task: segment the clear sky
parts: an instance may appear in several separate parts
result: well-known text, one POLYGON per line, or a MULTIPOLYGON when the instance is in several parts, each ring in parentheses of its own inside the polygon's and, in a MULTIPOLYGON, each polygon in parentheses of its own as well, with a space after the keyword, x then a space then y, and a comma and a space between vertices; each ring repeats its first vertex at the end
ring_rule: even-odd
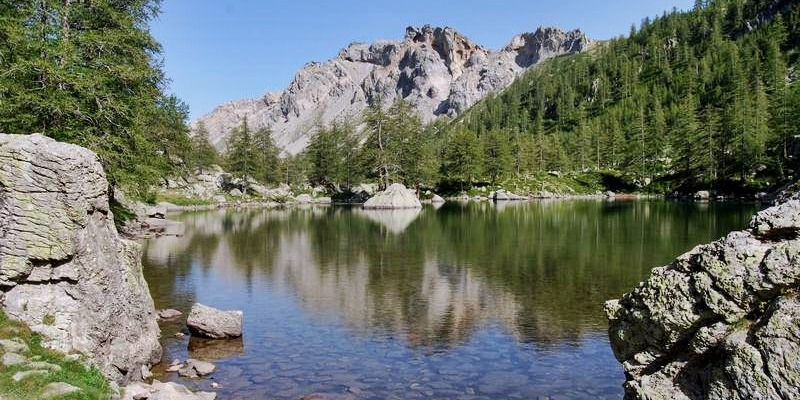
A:
POLYGON ((542 25, 558 26, 564 29, 580 28, 594 39, 606 39, 627 33, 633 23, 637 24, 645 17, 659 15, 665 10, 691 8, 693 0, 545 0, 505 0, 415 1, 353 0, 317 1, 299 0, 163 0, 162 13, 151 25, 151 32, 162 45, 165 71, 171 80, 170 90, 189 104, 192 118, 205 114, 223 102, 245 98, 256 98, 269 91, 282 90, 290 83, 295 73, 307 62, 328 60, 353 41, 370 42, 380 39, 402 39, 407 25, 450 26, 480 45, 494 49, 502 47, 516 34, 533 30, 542 25))

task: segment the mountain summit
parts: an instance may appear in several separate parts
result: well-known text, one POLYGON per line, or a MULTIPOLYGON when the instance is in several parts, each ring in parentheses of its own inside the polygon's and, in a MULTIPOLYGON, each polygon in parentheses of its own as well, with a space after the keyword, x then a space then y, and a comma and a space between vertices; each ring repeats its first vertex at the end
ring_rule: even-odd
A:
POLYGON ((311 62, 302 67, 285 91, 268 93, 259 99, 246 99, 223 104, 194 122, 194 128, 201 121, 209 131, 209 140, 219 149, 224 149, 229 133, 246 117, 252 128, 270 127, 276 144, 290 154, 296 154, 305 149, 315 123, 327 123, 340 116, 358 116, 370 104, 381 98, 387 106, 399 98, 404 98, 426 122, 440 115, 454 117, 488 94, 505 88, 523 71, 549 58, 584 51, 594 43, 578 30, 566 32, 554 27, 541 27, 534 32, 517 35, 502 49, 493 51, 476 44, 453 29, 427 26, 407 27, 403 41, 380 40, 371 44, 352 43, 334 58, 323 63, 311 62))

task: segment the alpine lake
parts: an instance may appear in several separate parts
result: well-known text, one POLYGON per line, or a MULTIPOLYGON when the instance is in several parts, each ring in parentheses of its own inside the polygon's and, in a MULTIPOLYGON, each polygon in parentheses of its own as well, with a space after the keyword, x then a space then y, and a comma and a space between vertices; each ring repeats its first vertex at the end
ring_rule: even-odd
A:
POLYGON ((144 272, 157 308, 175 308, 185 313, 181 320, 162 322, 163 363, 154 369, 157 379, 180 382, 192 389, 209 390, 213 381, 222 386, 215 390, 222 399, 414 399, 601 399, 622 397, 623 371, 609 347, 603 303, 631 290, 657 266, 665 264, 687 250, 746 226, 758 206, 743 204, 652 201, 546 200, 525 202, 477 203, 447 203, 437 208, 429 205, 420 210, 367 211, 358 207, 320 206, 190 212, 169 216, 186 224, 185 236, 150 239, 144 243, 144 272), (224 310, 237 309, 244 311, 244 336, 238 340, 209 341, 190 337, 183 322, 194 301, 224 310), (203 380, 186 380, 164 370, 172 360, 191 358, 214 362, 218 370, 203 380))

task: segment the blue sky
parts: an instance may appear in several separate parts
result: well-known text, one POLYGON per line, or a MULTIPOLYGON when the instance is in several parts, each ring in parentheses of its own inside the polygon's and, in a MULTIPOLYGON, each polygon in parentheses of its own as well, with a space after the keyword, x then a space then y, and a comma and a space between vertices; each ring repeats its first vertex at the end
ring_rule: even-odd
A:
POLYGON ((171 80, 170 90, 189 104, 192 119, 208 112, 225 101, 259 97, 268 91, 281 90, 289 84, 294 75, 306 62, 328 60, 353 41, 371 42, 378 39, 402 39, 407 25, 451 26, 479 44, 494 49, 500 48, 518 33, 535 30, 540 25, 558 26, 564 29, 581 28, 593 39, 605 39, 628 33, 631 24, 638 23, 646 16, 654 16, 672 8, 689 9, 695 2, 691 0, 654 1, 650 0, 570 0, 499 0, 421 1, 347 0, 330 1, 274 0, 163 0, 161 17, 151 23, 151 32, 162 45, 165 71, 171 80))

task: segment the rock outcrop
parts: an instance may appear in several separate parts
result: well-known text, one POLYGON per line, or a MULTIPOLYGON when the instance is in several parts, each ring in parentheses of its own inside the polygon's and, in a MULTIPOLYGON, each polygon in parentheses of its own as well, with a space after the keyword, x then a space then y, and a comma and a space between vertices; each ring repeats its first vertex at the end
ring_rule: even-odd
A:
POLYGON ((399 183, 390 184, 386 190, 378 193, 363 204, 363 209, 392 209, 421 208, 421 203, 413 191, 408 189, 403 185, 399 183))
POLYGON ((217 148, 224 148, 229 132, 246 118, 253 129, 270 128, 277 145, 290 154, 297 154, 306 147, 314 125, 318 120, 325 124, 340 116, 357 116, 379 98, 387 105, 400 98, 405 99, 426 122, 441 115, 454 117, 488 94, 505 88, 521 73, 542 61, 560 55, 582 52, 593 44, 583 33, 577 30, 566 32, 556 28, 546 27, 516 36, 502 49, 493 51, 476 44, 453 29, 425 26, 421 28, 407 27, 404 39, 399 41, 382 40, 371 44, 352 43, 334 58, 323 63, 311 62, 299 71, 288 88, 281 92, 268 93, 261 98, 236 101, 221 105, 192 124, 196 127, 201 121, 208 130, 210 140, 217 148))
POLYGON ((141 272, 140 245, 118 237, 109 208, 107 180, 97 156, 86 148, 58 142, 42 135, 0 135, 0 305, 10 317, 27 323, 32 330, 41 334, 44 346, 66 353, 82 353, 108 377, 120 381, 139 378, 141 366, 158 361, 161 353, 153 303, 141 272))
POLYGON ((800 300, 797 295, 800 284, 800 196, 795 195, 784 203, 757 213, 746 230, 731 233, 718 241, 696 247, 670 264, 653 270, 651 277, 620 299, 607 302, 606 309, 610 322, 609 335, 615 355, 623 364, 627 379, 625 384, 626 398, 639 399, 781 399, 800 398, 800 300))

